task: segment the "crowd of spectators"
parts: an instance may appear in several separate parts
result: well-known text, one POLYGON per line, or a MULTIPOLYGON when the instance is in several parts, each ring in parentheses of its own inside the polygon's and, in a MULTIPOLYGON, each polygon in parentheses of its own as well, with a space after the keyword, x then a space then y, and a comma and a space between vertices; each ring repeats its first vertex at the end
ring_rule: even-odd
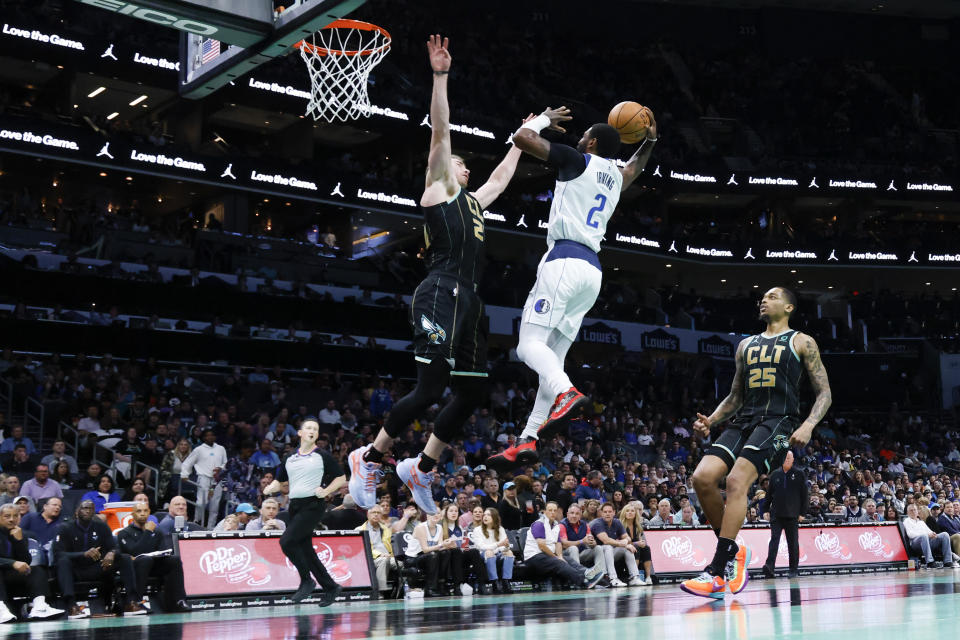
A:
MULTIPOLYGON (((389 591, 400 563, 418 566, 426 580, 412 595, 510 591, 517 574, 535 582, 549 578, 574 587, 647 585, 655 578, 643 532, 649 527, 706 525, 689 479, 706 446, 692 435, 689 418, 714 404, 712 375, 691 360, 679 359, 649 362, 647 370, 602 372, 580 383, 595 401, 588 420, 574 424, 569 433, 546 444, 540 463, 503 476, 485 468, 485 458, 511 444, 536 393, 528 379, 503 380, 495 371, 489 401, 465 424, 464 435, 443 455, 433 490, 441 514, 425 518, 393 474, 384 479, 378 506, 364 513, 344 491, 332 498, 323 524, 334 529, 357 528, 371 532, 379 589, 389 591), (410 534, 397 550, 394 533, 410 534)), ((262 495, 284 457, 296 448, 298 424, 314 413, 321 425, 320 445, 344 462, 350 450, 370 442, 395 400, 409 389, 409 381, 371 375, 351 376, 328 372, 297 380, 280 367, 235 368, 225 373, 192 374, 187 367, 172 369, 153 361, 116 361, 110 357, 29 359, 6 351, 0 359, 0 375, 24 389, 51 376, 63 385, 62 401, 68 425, 48 448, 24 436, 22 427, 1 421, 0 465, 4 472, 0 505, 12 504, 29 536, 48 543, 66 514, 59 511, 64 491, 81 490, 93 516, 108 502, 127 500, 144 505, 142 520, 167 536, 180 514, 189 522, 186 529, 284 530, 288 497, 262 495), (263 386, 290 391, 261 404, 247 402, 263 386), (288 405, 284 397, 309 397, 297 406, 288 405)), ((957 552, 960 535, 960 431, 953 416, 918 410, 902 411, 894 404, 887 414, 844 413, 841 407, 824 421, 796 462, 810 484, 810 498, 803 522, 875 522, 900 519, 914 509, 931 533, 911 544, 927 563, 944 544, 957 552)), ((436 405, 408 427, 394 446, 395 460, 419 453, 432 431, 436 405)), ((751 491, 747 524, 768 520, 768 477, 762 474, 751 491)), ((117 605, 135 614, 143 603, 135 599, 117 605)), ((922 527, 905 524, 911 541, 922 527)), ((82 616, 73 601, 66 609, 82 616)))

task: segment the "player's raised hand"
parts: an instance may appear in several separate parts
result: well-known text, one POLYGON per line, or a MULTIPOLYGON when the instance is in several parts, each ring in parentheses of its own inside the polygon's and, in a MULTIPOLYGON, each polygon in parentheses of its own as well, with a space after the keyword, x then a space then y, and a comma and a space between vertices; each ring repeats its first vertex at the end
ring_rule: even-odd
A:
POLYGON ((648 118, 650 123, 647 130, 646 140, 655 140, 658 138, 656 121, 655 120, 654 115, 651 109, 644 107, 644 111, 648 118))
POLYGON ((698 412, 697 415, 697 419, 693 424, 694 432, 705 438, 709 436, 712 423, 710 418, 698 412))
POLYGON ((571 120, 570 109, 562 105, 560 108, 548 108, 543 111, 543 114, 549 118, 551 123, 549 129, 565 133, 566 129, 560 126, 559 123, 571 120))
POLYGON ((448 50, 449 38, 444 37, 442 38, 440 34, 430 35, 427 45, 431 67, 434 72, 448 72, 450 68, 452 59, 448 50))

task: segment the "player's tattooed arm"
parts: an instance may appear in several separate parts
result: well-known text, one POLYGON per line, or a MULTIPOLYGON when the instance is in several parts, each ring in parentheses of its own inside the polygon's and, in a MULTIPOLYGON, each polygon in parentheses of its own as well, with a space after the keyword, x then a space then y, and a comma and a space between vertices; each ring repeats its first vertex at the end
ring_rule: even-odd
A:
POLYGON ((735 358, 735 373, 730 392, 726 398, 721 402, 709 417, 698 413, 697 419, 694 423, 694 430, 704 437, 708 436, 712 425, 726 420, 735 414, 743 404, 744 384, 744 371, 743 348, 747 340, 746 338, 738 345, 735 358))
POLYGON ((832 403, 832 395, 826 370, 822 362, 818 346, 813 338, 800 332, 795 339, 798 352, 809 376, 816 398, 810 413, 803 426, 808 426, 812 429, 823 419, 832 403))
POLYGON ((642 172, 646 166, 658 138, 657 129, 653 113, 650 109, 645 108, 650 122, 648 129, 647 137, 627 163, 621 170, 623 177, 623 181, 621 191, 625 191, 636 179, 642 172))

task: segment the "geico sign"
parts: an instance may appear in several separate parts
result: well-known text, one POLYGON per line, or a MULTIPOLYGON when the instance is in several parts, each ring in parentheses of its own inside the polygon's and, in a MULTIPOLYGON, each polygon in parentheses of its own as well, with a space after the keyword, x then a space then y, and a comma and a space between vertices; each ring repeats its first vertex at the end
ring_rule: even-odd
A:
POLYGON ((219 27, 201 22, 164 11, 159 11, 143 7, 121 0, 78 0, 82 3, 108 10, 124 15, 128 15, 154 23, 201 35, 213 35, 219 31, 219 27))

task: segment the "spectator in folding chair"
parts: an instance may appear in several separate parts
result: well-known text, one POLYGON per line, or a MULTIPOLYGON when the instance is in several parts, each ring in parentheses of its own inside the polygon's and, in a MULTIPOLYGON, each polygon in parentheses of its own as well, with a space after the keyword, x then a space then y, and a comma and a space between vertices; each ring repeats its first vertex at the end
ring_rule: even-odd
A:
POLYGON ((390 527, 385 524, 382 507, 378 504, 367 510, 367 521, 356 528, 356 530, 368 532, 376 574, 376 589, 382 592, 388 590, 387 586, 389 571, 397 568, 397 564, 392 547, 392 533, 390 527))
POLYGON ((581 566, 606 567, 604 555, 597 545, 596 539, 590 531, 589 526, 582 519, 582 510, 578 504, 572 502, 567 509, 567 517, 560 523, 564 530, 564 535, 560 539, 566 561, 572 565, 581 566))
POLYGON ((440 523, 442 515, 439 510, 434 514, 429 514, 426 521, 417 525, 414 530, 405 552, 407 557, 411 559, 411 563, 419 568, 424 575, 426 583, 425 596, 434 597, 442 595, 439 584, 440 575, 446 576, 449 560, 448 556, 442 556, 439 552, 446 550, 450 547, 450 543, 443 539, 440 523), (445 566, 441 569, 441 559, 445 566))
POLYGON ((441 520, 442 535, 444 540, 453 540, 455 545, 445 552, 450 556, 450 573, 447 577, 455 590, 459 589, 460 594, 465 596, 473 594, 473 587, 465 580, 472 572, 481 583, 485 578, 484 563, 480 553, 476 548, 467 548, 468 540, 459 525, 459 506, 454 502, 446 502, 441 505, 441 512, 443 516, 441 520))
POLYGON ((600 550, 604 555, 606 562, 606 570, 610 578, 611 586, 616 587, 636 586, 643 585, 644 581, 640 579, 636 556, 638 549, 615 514, 614 508, 611 503, 605 503, 601 508, 599 517, 589 524, 591 531, 598 541, 600 550), (616 560, 622 561, 626 567, 629 577, 628 584, 619 580, 616 570, 616 560))
POLYGON ((135 600, 136 586, 132 559, 126 554, 118 552, 112 531, 106 523, 95 517, 95 506, 93 500, 83 499, 78 508, 75 521, 62 525, 54 541, 54 551, 58 580, 70 619, 90 617, 90 609, 77 605, 75 585, 76 580, 101 580, 100 594, 108 606, 114 590, 114 577, 119 574, 126 591, 122 606, 124 616, 144 615, 147 611, 135 600))
MULTIPOLYGON (((502 592, 511 593, 510 579, 512 579, 515 560, 505 529, 501 525, 499 514, 495 508, 488 508, 483 510, 480 524, 470 530, 469 537, 472 544, 483 556, 486 568, 487 584, 486 588, 496 593, 502 592), (498 579, 497 564, 498 557, 502 559, 502 581, 498 579)), ((474 518, 481 507, 477 506, 474 510, 474 518)))
POLYGON ((0 506, 0 624, 16 619, 7 604, 8 590, 12 588, 26 589, 28 596, 33 598, 28 619, 47 618, 63 614, 63 610, 51 607, 47 602, 50 594, 47 570, 42 566, 31 567, 31 559, 27 537, 19 525, 20 519, 19 510, 12 504, 0 506))
POLYGON ((524 550, 524 563, 538 579, 557 577, 572 586, 581 586, 588 589, 595 587, 604 575, 604 569, 598 565, 586 571, 582 566, 573 566, 563 560, 563 550, 560 537, 566 534, 557 519, 559 512, 557 503, 550 501, 546 506, 544 513, 545 518, 533 523, 527 534, 524 550))
POLYGON ((183 567, 180 559, 169 555, 159 555, 166 550, 172 552, 167 541, 154 522, 150 522, 150 510, 147 502, 137 502, 133 508, 132 522, 117 533, 118 546, 121 552, 133 557, 133 567, 136 580, 136 600, 145 608, 147 583, 150 576, 162 576, 164 581, 162 592, 164 599, 164 610, 168 612, 183 612, 191 610, 185 601, 183 567))

